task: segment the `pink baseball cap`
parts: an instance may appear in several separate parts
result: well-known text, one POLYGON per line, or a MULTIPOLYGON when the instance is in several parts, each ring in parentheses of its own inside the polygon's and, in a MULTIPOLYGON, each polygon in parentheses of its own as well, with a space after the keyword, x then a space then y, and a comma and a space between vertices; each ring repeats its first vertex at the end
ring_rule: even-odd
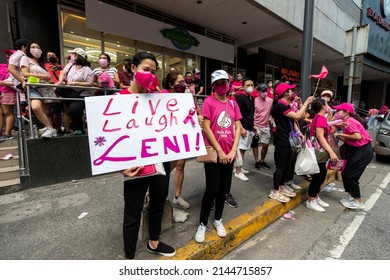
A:
POLYGON ((349 103, 343 103, 337 106, 333 106, 334 109, 339 110, 343 110, 351 114, 354 114, 354 108, 353 104, 349 103))
POLYGON ((280 83, 280 84, 276 86, 275 92, 277 97, 278 97, 284 94, 288 89, 292 89, 296 87, 296 84, 290 84, 284 83, 280 83))
POLYGON ((10 56, 11 55, 15 52, 15 50, 5 49, 3 52, 8 55, 10 56))

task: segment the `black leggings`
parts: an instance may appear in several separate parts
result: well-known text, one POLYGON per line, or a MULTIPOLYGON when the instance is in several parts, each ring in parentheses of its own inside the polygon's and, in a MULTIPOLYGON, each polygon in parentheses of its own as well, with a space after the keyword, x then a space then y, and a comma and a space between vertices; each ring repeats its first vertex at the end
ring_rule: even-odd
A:
POLYGON ((125 203, 124 208, 123 234, 124 242, 124 249, 126 258, 133 259, 135 256, 136 247, 140 225, 141 215, 143 209, 145 194, 149 188, 149 199, 150 197, 148 214, 149 220, 149 239, 153 241, 159 240, 159 238, 161 231, 161 226, 164 207, 168 193, 169 183, 170 162, 164 163, 164 168, 167 175, 165 176, 160 175, 130 180, 124 182, 124 199, 125 203))
POLYGON ((344 144, 346 148, 345 151, 347 163, 342 175, 344 187, 346 192, 350 193, 353 198, 361 198, 361 196, 359 184, 359 180, 364 171, 367 166, 371 161, 373 157, 373 151, 370 143, 369 143, 361 147, 356 147, 348 146, 344 144))
POLYGON ((216 163, 205 163, 204 165, 206 180, 206 188, 203 196, 201 208, 200 218, 200 222, 205 226, 207 225, 212 205, 215 199, 215 220, 218 220, 222 218, 223 211, 225 202, 226 193, 230 188, 232 179, 233 163, 228 164, 216 163))
POLYGON ((273 176, 273 186, 274 190, 279 190, 279 186, 283 186, 287 179, 291 180, 293 176, 293 172, 292 171, 294 167, 293 164, 294 159, 294 155, 292 150, 291 147, 287 147, 275 146, 274 157, 276 168, 276 169, 273 176))
POLYGON ((85 104, 84 100, 80 101, 69 101, 65 102, 65 106, 67 107, 72 123, 72 127, 74 131, 79 130, 79 131, 83 131, 83 122, 82 120, 83 112, 85 108, 85 104))
POLYGON ((318 194, 320 190, 321 185, 322 185, 326 178, 327 172, 326 167, 326 163, 324 162, 320 162, 322 163, 318 163, 320 171, 319 173, 311 175, 312 177, 311 183, 310 184, 308 188, 308 196, 311 197, 317 197, 318 194))

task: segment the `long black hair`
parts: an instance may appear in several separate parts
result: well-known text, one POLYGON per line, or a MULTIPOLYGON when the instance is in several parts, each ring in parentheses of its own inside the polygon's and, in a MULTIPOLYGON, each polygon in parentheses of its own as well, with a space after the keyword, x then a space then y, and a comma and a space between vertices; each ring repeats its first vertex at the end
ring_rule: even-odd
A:
POLYGON ((90 67, 91 65, 91 63, 86 59, 88 58, 81 56, 83 55, 76 54, 77 56, 75 60, 75 64, 77 65, 86 66, 90 67))
MULTIPOLYGON (((31 45, 35 43, 36 44, 40 47, 40 45, 39 43, 35 41, 32 41, 28 43, 26 49, 26 54, 29 58, 33 59, 34 58, 32 54, 31 53, 30 49, 31 45)), ((44 65, 44 54, 42 50, 42 54, 41 57, 37 59, 39 66, 40 64, 40 67, 46 70, 45 66, 44 65)))
POLYGON ((165 81, 164 88, 168 90, 169 90, 171 85, 173 85, 176 80, 177 80, 178 75, 182 75, 182 74, 175 71, 176 72, 168 72, 167 77, 166 75, 165 81))
POLYGON ((316 99, 312 104, 311 109, 315 112, 313 113, 317 114, 321 111, 322 107, 326 105, 326 101, 323 99, 316 99))

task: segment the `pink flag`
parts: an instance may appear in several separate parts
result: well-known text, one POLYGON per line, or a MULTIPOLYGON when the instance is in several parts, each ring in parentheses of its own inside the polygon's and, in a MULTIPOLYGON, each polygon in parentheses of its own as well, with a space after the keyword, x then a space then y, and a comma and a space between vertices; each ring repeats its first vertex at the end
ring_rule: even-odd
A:
POLYGON ((322 66, 321 73, 317 75, 311 75, 308 77, 309 79, 314 77, 315 78, 321 79, 326 78, 326 77, 328 73, 328 71, 326 67, 324 66, 322 66))

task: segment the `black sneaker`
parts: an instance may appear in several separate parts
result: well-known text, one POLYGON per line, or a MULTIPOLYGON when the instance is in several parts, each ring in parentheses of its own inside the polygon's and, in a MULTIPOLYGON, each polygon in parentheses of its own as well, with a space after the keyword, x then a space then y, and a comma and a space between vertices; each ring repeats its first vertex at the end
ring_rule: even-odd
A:
POLYGON ((259 162, 259 165, 263 168, 269 170, 272 168, 265 162, 259 162))
POLYGON ((231 207, 233 208, 237 208, 238 207, 238 203, 234 200, 233 196, 230 193, 226 195, 225 202, 227 204, 231 207))
POLYGON ((260 170, 261 165, 260 161, 256 161, 258 162, 255 162, 255 169, 260 170))
POLYGON ((167 257, 173 257, 176 253, 176 251, 171 246, 167 245, 162 242, 159 242, 157 248, 155 249, 151 248, 149 244, 149 242, 147 242, 147 244, 146 248, 148 252, 161 255, 167 257))

